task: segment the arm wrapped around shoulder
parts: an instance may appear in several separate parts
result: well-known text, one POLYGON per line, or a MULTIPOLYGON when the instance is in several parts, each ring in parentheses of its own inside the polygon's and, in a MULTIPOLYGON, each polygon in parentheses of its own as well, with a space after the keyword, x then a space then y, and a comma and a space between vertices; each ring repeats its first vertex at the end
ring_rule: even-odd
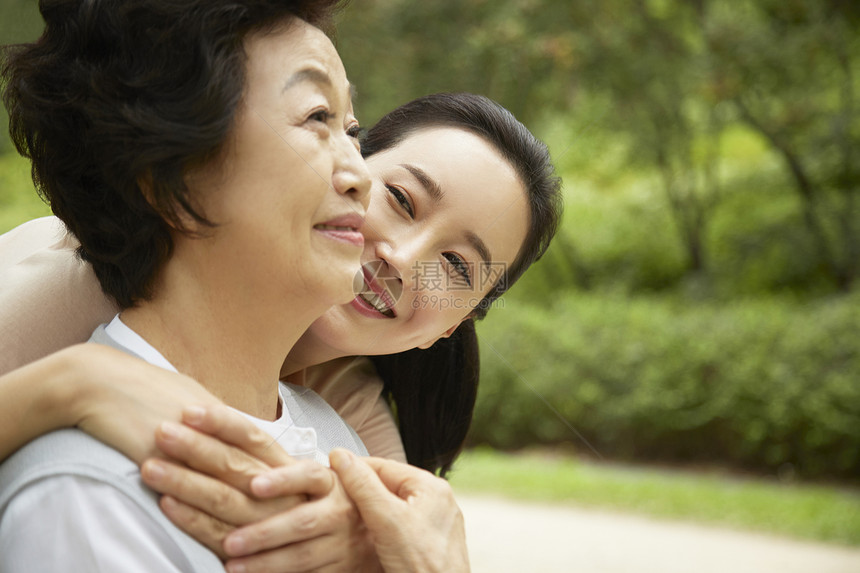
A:
POLYGON ((44 218, 32 221, 0 236, 0 375, 66 347, 86 341, 98 325, 111 319, 118 312, 115 303, 103 293, 90 266, 79 259, 75 253, 78 243, 55 218, 44 218))

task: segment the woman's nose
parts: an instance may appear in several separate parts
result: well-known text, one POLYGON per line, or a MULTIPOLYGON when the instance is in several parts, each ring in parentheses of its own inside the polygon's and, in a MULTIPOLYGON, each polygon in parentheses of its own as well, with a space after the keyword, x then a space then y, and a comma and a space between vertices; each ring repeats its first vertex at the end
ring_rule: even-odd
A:
POLYGON ((332 184, 336 192, 349 197, 361 204, 365 211, 368 206, 371 183, 369 171, 365 162, 352 139, 344 134, 344 138, 338 138, 334 171, 332 178, 332 184))
POLYGON ((423 261, 429 260, 425 253, 423 234, 410 229, 402 232, 396 232, 377 237, 374 242, 374 256, 378 259, 384 261, 390 270, 390 275, 398 278, 403 284, 404 289, 414 289, 413 284, 416 278, 421 272, 423 261))

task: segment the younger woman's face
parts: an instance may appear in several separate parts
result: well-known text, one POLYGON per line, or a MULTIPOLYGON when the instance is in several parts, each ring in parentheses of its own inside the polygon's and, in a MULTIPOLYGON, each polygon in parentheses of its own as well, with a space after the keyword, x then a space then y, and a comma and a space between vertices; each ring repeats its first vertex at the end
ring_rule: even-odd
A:
POLYGON ((430 345, 441 337, 449 335, 483 298, 515 258, 525 238, 529 222, 526 192, 513 167, 484 139, 458 128, 442 127, 417 130, 393 148, 367 158, 372 180, 371 199, 363 229, 365 244, 362 259, 363 268, 353 284, 358 295, 348 304, 334 307, 312 325, 307 335, 346 355, 388 354, 430 345))

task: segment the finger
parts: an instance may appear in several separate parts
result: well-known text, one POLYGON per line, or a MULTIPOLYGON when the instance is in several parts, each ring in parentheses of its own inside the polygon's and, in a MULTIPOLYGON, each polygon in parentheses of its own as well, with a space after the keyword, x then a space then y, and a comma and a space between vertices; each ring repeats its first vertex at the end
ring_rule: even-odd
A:
POLYGON ((156 444, 160 450, 175 460, 182 462, 190 467, 224 482, 250 494, 250 482, 253 477, 269 469, 268 465, 233 446, 226 444, 218 439, 185 426, 171 422, 162 422, 156 431, 156 444))
POLYGON ((313 460, 302 460, 290 465, 277 467, 252 479, 250 489, 253 495, 262 498, 278 496, 303 494, 312 497, 321 497, 329 493, 335 484, 334 472, 313 460))
MULTIPOLYGON (((141 475, 144 483, 158 492, 175 498, 223 521, 235 525, 243 525, 268 517, 272 512, 262 512, 256 503, 242 492, 222 482, 184 467, 163 460, 151 459, 146 461, 141 468, 141 475)), ((278 503, 278 499, 269 503, 278 503)))
POLYGON ((410 502, 416 498, 441 496, 450 494, 450 484, 445 480, 438 477, 426 470, 400 462, 388 459, 368 457, 360 459, 373 469, 387 489, 405 501, 410 502))
POLYGON ((288 455, 272 436, 263 431, 246 418, 237 412, 223 405, 186 407, 183 411, 183 422, 196 429, 237 447, 273 467, 293 463, 293 458, 288 455))
POLYGON ((380 480, 388 490, 396 494, 402 499, 407 499, 412 492, 415 482, 420 481, 438 479, 429 472, 408 464, 388 459, 369 457, 365 457, 360 460, 367 464, 378 476, 380 480))
POLYGON ((317 572, 326 571, 355 571, 355 563, 345 563, 340 567, 332 566, 338 562, 337 556, 341 549, 331 536, 322 540, 282 546, 275 549, 254 554, 249 556, 230 559, 224 564, 228 573, 238 572, 247 573, 295 573, 311 571, 317 572))
POLYGON ((223 539, 235 528, 204 513, 199 510, 169 496, 162 496, 159 505, 170 521, 179 528, 215 553, 223 560, 228 557, 223 548, 223 539))
POLYGON ((237 556, 253 554, 285 545, 308 541, 331 535, 338 528, 356 519, 355 513, 349 515, 348 511, 339 512, 326 506, 327 500, 323 499, 305 503, 287 511, 237 529, 225 539, 225 549, 228 555, 237 556))
POLYGON ((380 479, 378 475, 370 465, 350 452, 342 449, 335 449, 330 454, 330 461, 332 469, 336 472, 344 489, 356 505, 364 521, 371 530, 378 533, 393 526, 397 519, 397 513, 401 510, 405 502, 392 493, 380 479))

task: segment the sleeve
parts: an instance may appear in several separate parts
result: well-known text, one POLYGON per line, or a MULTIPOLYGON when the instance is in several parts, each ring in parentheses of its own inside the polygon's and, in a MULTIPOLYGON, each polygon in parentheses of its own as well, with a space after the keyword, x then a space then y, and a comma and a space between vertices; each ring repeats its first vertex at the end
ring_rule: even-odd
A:
POLYGON ((405 463, 407 462, 405 452, 396 422, 388 404, 380 395, 369 414, 356 431, 362 439, 368 452, 372 456, 386 458, 405 463))
POLYGON ((376 373, 372 363, 365 357, 349 357, 335 360, 307 369, 303 384, 314 390, 334 408, 337 412, 358 434, 371 456, 382 457, 405 462, 406 457, 396 422, 386 401, 381 395, 383 384, 376 373))
POLYGON ((0 571, 11 573, 50 573, 58 571, 77 573, 123 571, 129 573, 147 573, 155 571, 173 573, 191 570, 191 566, 179 547, 152 518, 124 494, 106 483, 82 476, 65 475, 41 479, 26 487, 11 500, 0 521, 0 571))
POLYGON ((54 217, 32 221, 0 236, 0 375, 60 349, 86 340, 99 324, 109 321, 117 311, 114 302, 103 294, 91 267, 76 256, 77 243, 54 217))

